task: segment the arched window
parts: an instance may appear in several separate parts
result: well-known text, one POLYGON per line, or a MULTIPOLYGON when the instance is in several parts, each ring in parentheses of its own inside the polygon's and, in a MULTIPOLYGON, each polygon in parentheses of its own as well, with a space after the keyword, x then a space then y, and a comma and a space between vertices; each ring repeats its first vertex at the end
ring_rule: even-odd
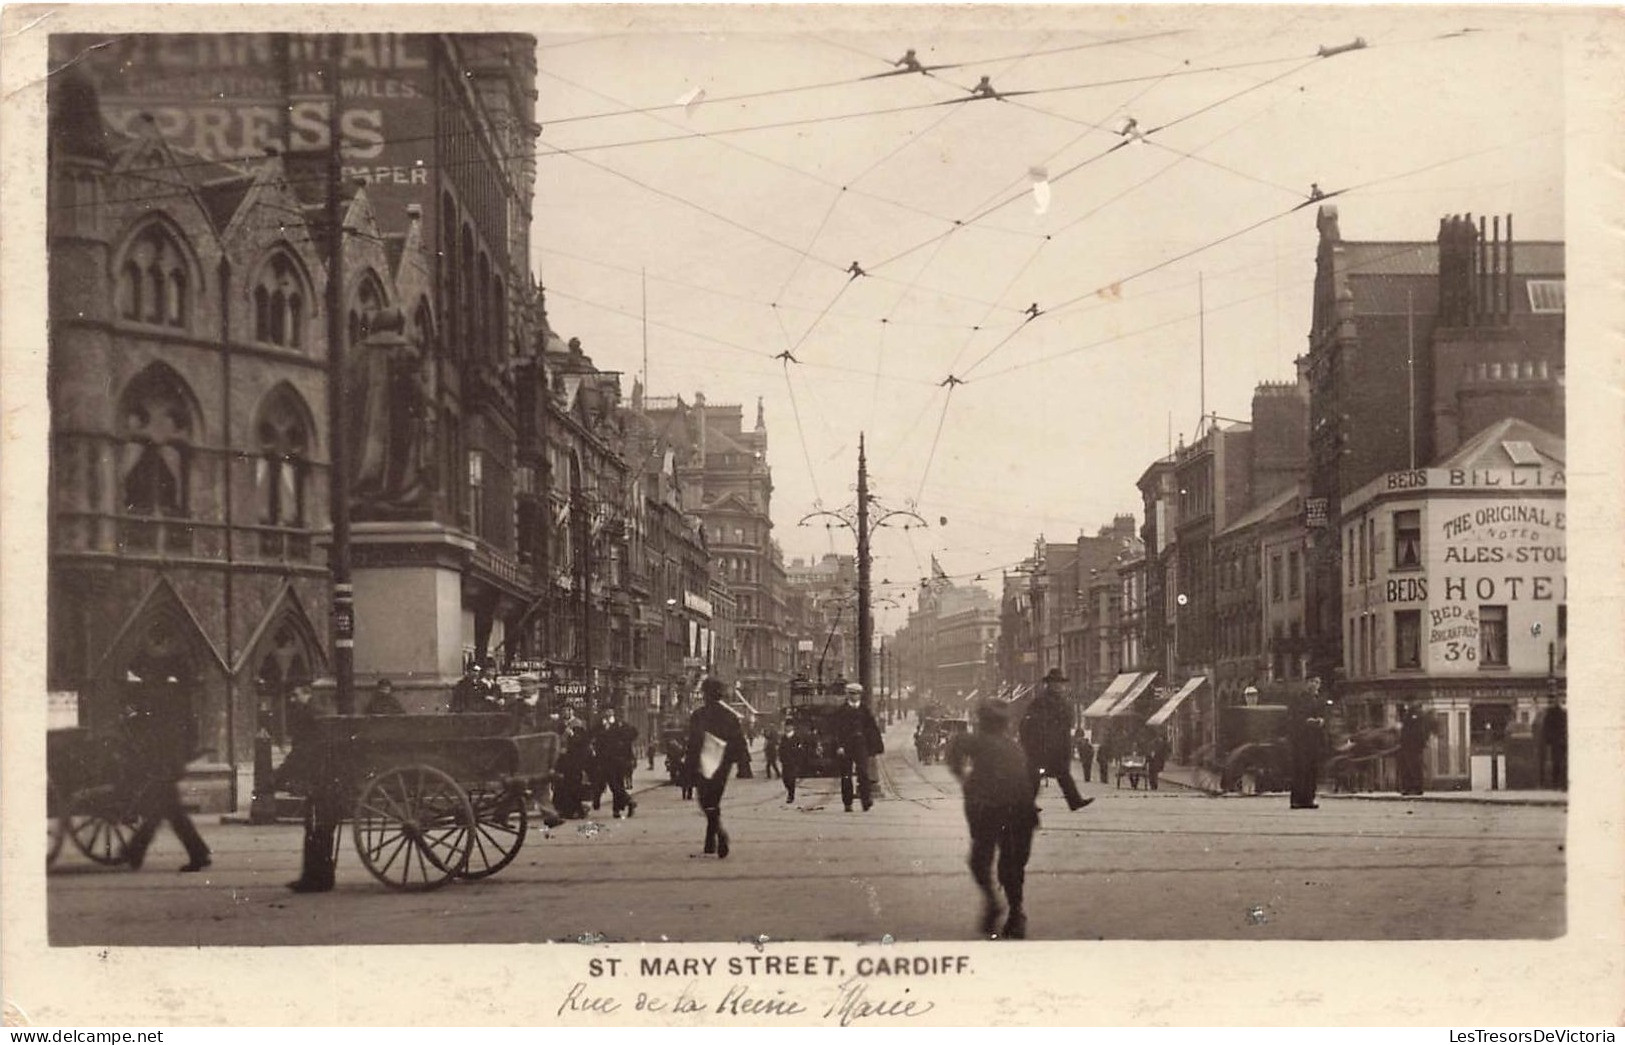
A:
POLYGON ((121 513, 126 517, 121 540, 127 546, 144 549, 168 548, 178 550, 191 547, 190 527, 165 527, 163 520, 188 518, 191 452, 197 433, 190 392, 175 371, 161 364, 153 364, 130 382, 120 400, 119 424, 121 429, 120 492, 121 513))
POLYGON ((358 289, 348 315, 347 329, 349 346, 353 347, 361 343, 371 333, 374 319, 386 306, 386 300, 381 286, 375 276, 368 272, 358 289))
POLYGON ((306 302, 306 285, 297 267, 288 254, 278 251, 260 270, 253 289, 255 316, 255 341, 293 348, 301 347, 304 333, 303 328, 307 315, 306 302))
POLYGON ((262 532, 261 549, 263 554, 303 559, 309 557, 309 534, 284 532, 308 528, 307 495, 311 425, 305 403, 291 387, 284 384, 274 389, 263 402, 255 429, 260 455, 256 463, 256 487, 260 524, 275 530, 262 532))
POLYGON ((186 327, 190 313, 190 285, 187 258, 173 235, 162 226, 155 223, 147 226, 131 241, 119 270, 117 297, 119 314, 125 320, 181 328, 186 327))

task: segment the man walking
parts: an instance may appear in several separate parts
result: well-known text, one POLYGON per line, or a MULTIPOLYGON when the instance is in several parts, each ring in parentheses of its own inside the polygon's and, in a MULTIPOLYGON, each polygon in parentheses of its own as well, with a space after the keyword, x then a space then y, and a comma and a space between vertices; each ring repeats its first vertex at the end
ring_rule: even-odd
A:
MULTIPOLYGON (((1087 734, 1079 728, 1075 745, 1085 782, 1090 782, 1094 759, 1094 748, 1087 734)), ((1104 771, 1102 771, 1102 777, 1104 782, 1104 771)))
POLYGON ((763 730, 763 751, 765 776, 769 779, 782 775, 779 763, 779 733, 770 725, 763 730))
POLYGON ((740 778, 747 779, 751 777, 749 751, 738 716, 723 704, 724 688, 720 680, 710 676, 702 684, 703 705, 690 716, 684 776, 694 782, 699 804, 706 818, 704 852, 725 860, 730 851, 730 838, 721 821, 720 806, 730 769, 736 767, 740 778))
POLYGON ((785 788, 787 805, 794 802, 796 785, 799 772, 804 763, 808 742, 806 736, 801 732, 793 719, 785 723, 784 733, 779 745, 779 755, 781 763, 781 780, 785 788))
MULTIPOLYGON (((619 719, 615 708, 610 708, 605 713, 601 730, 594 746, 598 764, 597 776, 599 781, 607 784, 612 794, 612 807, 614 818, 620 818, 623 814, 630 819, 638 805, 629 795, 629 782, 636 763, 636 741, 638 734, 636 727, 619 719)), ((598 799, 595 793, 595 808, 598 799)))
POLYGON ((1067 678, 1059 668, 1052 668, 1046 675, 1039 692, 1033 697, 1020 725, 1020 743, 1025 752, 1033 790, 1036 795, 1041 773, 1056 779, 1071 811, 1083 808, 1094 800, 1080 795, 1070 771, 1071 749, 1069 742, 1071 732, 1070 715, 1060 689, 1067 678))
POLYGON ((983 909, 978 927, 981 936, 994 936, 1001 910, 993 884, 994 861, 997 856, 997 876, 1010 910, 1001 935, 1015 939, 1025 938, 1024 877, 1037 818, 1033 778, 1021 747, 1005 735, 1009 716, 1004 705, 991 703, 978 707, 976 733, 956 735, 949 744, 945 758, 950 772, 962 782, 965 814, 971 839, 969 863, 972 876, 983 897, 983 909))
POLYGON ((840 776, 842 800, 845 811, 851 812, 853 807, 855 774, 857 796, 865 813, 872 808, 872 783, 868 771, 870 757, 883 753, 884 746, 878 725, 872 713, 862 705, 863 689, 861 683, 848 683, 845 687, 845 703, 834 712, 833 723, 837 744, 837 757, 840 776))
POLYGON ((135 700, 127 726, 135 764, 139 824, 128 844, 128 861, 132 870, 139 870, 160 824, 167 821, 187 851, 188 863, 178 869, 182 872, 199 872, 211 864, 211 853, 183 805, 179 793, 179 782, 196 750, 197 726, 188 708, 176 704, 186 697, 178 693, 165 700, 143 694, 135 700))

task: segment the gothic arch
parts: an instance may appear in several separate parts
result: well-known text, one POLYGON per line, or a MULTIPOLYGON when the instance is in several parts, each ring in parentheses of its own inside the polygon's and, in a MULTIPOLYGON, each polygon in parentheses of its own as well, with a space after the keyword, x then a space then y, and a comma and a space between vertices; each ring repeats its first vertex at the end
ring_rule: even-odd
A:
POLYGON ((299 349, 312 345, 312 323, 317 313, 317 303, 313 282, 301 257, 291 244, 283 239, 264 252, 254 265, 242 292, 248 297, 248 313, 253 319, 253 339, 258 342, 299 349))
POLYGON ((191 490, 194 449, 203 443, 202 412, 189 384, 170 366, 155 361, 129 380, 117 398, 113 429, 118 442, 116 510, 128 520, 121 542, 139 548, 155 548, 163 541, 165 547, 181 550, 175 542, 189 539, 189 530, 184 527, 163 528, 162 521, 192 518, 191 490))
POLYGON ((279 744, 287 741, 287 713, 295 688, 310 683, 327 672, 324 645, 292 587, 285 587, 247 645, 238 672, 246 672, 245 682, 253 687, 258 711, 258 726, 265 728, 279 744))
MULTIPOLYGON (((166 579, 154 585, 112 641, 92 677, 93 698, 87 706, 85 724, 95 727, 115 719, 136 696, 169 703, 177 713, 189 714, 201 728, 209 682, 220 677, 225 668, 192 613, 166 579)), ((198 736, 207 736, 200 727, 198 736)))
MULTIPOLYGON (((285 380, 273 387, 262 399, 257 410, 253 429, 257 520, 261 525, 286 529, 309 528, 308 493, 317 432, 313 417, 303 397, 285 380)), ((282 534, 264 534, 269 538, 280 545, 282 534)))
POLYGON ((115 290, 114 315, 127 322, 164 326, 185 330, 192 326, 204 289, 203 271, 192 243, 179 224, 162 210, 145 214, 128 229, 111 257, 111 284, 115 290))

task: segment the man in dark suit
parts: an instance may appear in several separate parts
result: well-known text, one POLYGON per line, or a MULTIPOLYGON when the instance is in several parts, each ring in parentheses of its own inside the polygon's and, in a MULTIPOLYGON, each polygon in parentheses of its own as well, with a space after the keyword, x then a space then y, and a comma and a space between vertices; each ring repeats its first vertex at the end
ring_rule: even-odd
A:
POLYGON ((1035 795, 1041 772, 1056 780, 1067 802, 1069 810, 1078 810, 1094 801, 1081 796, 1070 773, 1071 747, 1071 717, 1060 689, 1067 678, 1058 667, 1048 672, 1038 692, 1032 699, 1020 724, 1020 743, 1025 752, 1035 795))
POLYGON ((720 805, 730 770, 736 767, 740 778, 747 779, 751 776, 749 750, 738 716, 723 704, 724 688, 720 680, 710 676, 702 684, 703 705, 692 714, 689 724, 684 777, 694 782, 699 804, 706 818, 705 854, 715 853, 721 860, 729 856, 731 839, 721 822, 720 805), (715 766, 709 763, 714 754, 717 760, 715 766))
POLYGON ((1399 732, 1398 773, 1400 794, 1418 796, 1424 794, 1424 753, 1430 730, 1428 721, 1417 707, 1402 703, 1399 712, 1400 725, 1399 732))
POLYGON ((977 709, 976 733, 956 735, 947 747, 946 762, 950 771, 962 782, 965 814, 971 838, 969 864, 974 879, 985 900, 978 930, 982 936, 994 935, 1001 911, 993 885, 995 855, 997 859, 997 876, 1010 910, 1001 935, 1016 939, 1025 938, 1024 879, 1033 833, 1038 821, 1032 775, 1022 748, 1005 735, 1009 714, 1004 705, 990 702, 977 709))
POLYGON ((1324 703, 1319 695, 1319 680, 1311 679, 1309 692, 1294 701, 1288 727, 1288 739, 1290 755, 1290 809, 1317 809, 1319 804, 1315 801, 1319 775, 1326 746, 1324 703))
POLYGON ((883 752, 883 742, 878 725, 872 713, 862 705, 863 689, 861 683, 848 683, 845 687, 845 701, 832 718, 836 740, 843 806, 847 812, 852 811, 854 796, 854 775, 857 783, 856 795, 865 813, 873 807, 872 784, 868 772, 869 758, 883 752))
MULTIPOLYGON (((1085 782, 1090 782, 1094 759, 1094 747, 1088 736, 1080 729, 1077 733, 1075 744, 1085 782)), ((1104 782, 1104 769, 1101 776, 1104 782)))
POLYGON ((167 821, 185 848, 189 859, 180 872, 199 872, 211 864, 211 853, 184 807, 179 792, 179 782, 196 751, 197 729, 189 708, 184 705, 184 693, 160 696, 144 693, 134 699, 126 723, 138 791, 135 802, 140 815, 139 824, 127 847, 130 868, 138 871, 160 824, 167 821))
POLYGON ((786 804, 794 802, 796 784, 808 751, 808 739, 794 720, 786 721, 783 735, 779 742, 779 751, 781 780, 786 790, 786 804))
POLYGON ((292 790, 305 796, 301 875, 287 886, 293 893, 329 892, 335 886, 338 830, 341 817, 341 798, 332 791, 329 768, 323 760, 326 748, 319 748, 317 720, 333 714, 330 705, 316 697, 309 684, 296 687, 288 715, 288 727, 292 748, 275 775, 277 790, 292 790))
POLYGON ((635 767, 637 728, 621 719, 614 708, 606 711, 595 745, 595 754, 598 760, 597 774, 599 781, 607 784, 612 794, 613 815, 618 819, 622 816, 631 817, 637 808, 637 802, 630 797, 628 783, 635 767))

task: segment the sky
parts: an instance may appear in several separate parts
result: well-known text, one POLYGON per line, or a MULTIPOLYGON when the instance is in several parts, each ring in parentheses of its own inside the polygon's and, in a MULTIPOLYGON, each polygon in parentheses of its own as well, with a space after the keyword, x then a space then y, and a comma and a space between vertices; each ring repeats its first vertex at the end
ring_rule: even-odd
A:
MULTIPOLYGON (((1520 239, 1563 239, 1563 52, 1532 17, 1512 12, 1349 7, 1252 9, 1064 8, 954 12, 894 11, 884 31, 859 28, 846 15, 736 9, 710 32, 551 33, 538 25, 539 171, 532 246, 552 326, 630 384, 646 370, 649 393, 744 405, 748 425, 761 398, 768 428, 775 532, 787 559, 854 550, 851 532, 797 524, 807 513, 854 504, 858 434, 866 435, 871 490, 882 510, 914 510, 929 526, 894 517, 874 538, 876 585, 903 605, 935 555, 949 574, 997 588, 1000 571, 1030 554, 1038 537, 1067 542, 1140 508, 1135 479, 1208 413, 1245 421, 1257 382, 1289 380, 1306 342, 1317 236, 1310 186, 1332 195, 1346 240, 1431 240, 1445 214, 1514 214, 1520 239), (910 48, 931 72, 884 76, 910 48), (982 75, 1002 97, 972 99, 982 75)), ((883 629, 901 623, 903 613, 882 603, 876 610, 883 629)))

